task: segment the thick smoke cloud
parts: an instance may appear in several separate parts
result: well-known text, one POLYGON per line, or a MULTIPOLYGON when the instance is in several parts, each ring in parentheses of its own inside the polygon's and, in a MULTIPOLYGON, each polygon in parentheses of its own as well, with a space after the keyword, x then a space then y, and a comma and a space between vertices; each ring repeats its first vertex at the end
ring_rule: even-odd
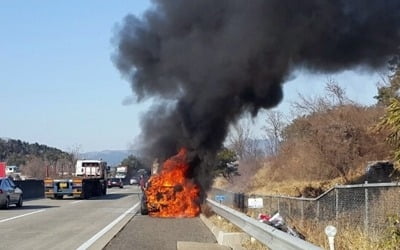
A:
POLYGON ((210 181, 208 164, 213 160, 216 151, 221 147, 230 124, 236 121, 243 112, 250 112, 255 116, 260 109, 268 109, 278 104, 283 97, 282 85, 296 68, 306 68, 311 71, 326 72, 335 72, 355 67, 377 68, 383 66, 387 60, 398 52, 400 39, 400 0, 309 0, 303 1, 281 0, 254 0, 250 1, 236 0, 184 0, 164 1, 153 1, 153 7, 141 18, 130 15, 126 16, 115 35, 115 52, 113 59, 120 72, 128 78, 139 101, 149 98, 159 99, 159 105, 152 108, 141 121, 143 147, 148 156, 162 158, 175 154, 180 146, 186 146, 192 153, 193 176, 207 189, 210 181))

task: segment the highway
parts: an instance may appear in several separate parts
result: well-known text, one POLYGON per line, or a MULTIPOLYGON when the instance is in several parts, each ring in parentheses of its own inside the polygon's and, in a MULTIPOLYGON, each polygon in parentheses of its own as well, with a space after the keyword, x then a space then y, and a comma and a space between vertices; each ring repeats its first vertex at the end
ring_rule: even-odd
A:
POLYGON ((139 188, 135 186, 125 186, 123 189, 113 188, 107 190, 108 194, 105 196, 93 198, 86 200, 79 200, 66 198, 62 200, 40 199, 25 201, 22 208, 17 208, 13 206, 6 210, 1 208, 0 213, 0 249, 31 249, 102 249, 111 239, 136 213, 139 207, 139 188))
POLYGON ((107 250, 122 249, 167 249, 175 250, 178 241, 188 241, 212 243, 216 242, 215 238, 199 218, 168 219, 152 218, 148 216, 143 216, 136 212, 140 211, 139 199, 140 189, 136 186, 124 186, 124 189, 116 188, 108 189, 106 196, 92 198, 87 200, 71 199, 67 197, 62 200, 40 199, 25 201, 22 208, 11 206, 8 210, 0 209, 0 249, 14 250, 39 249, 64 249, 68 250, 75 249, 81 250, 86 249, 96 250, 103 249, 107 250))
POLYGON ((133 218, 110 242, 105 248, 105 250, 133 249, 148 250, 154 250, 158 249, 167 250, 176 250, 178 241, 187 242, 216 243, 215 237, 199 218, 154 218, 147 216, 138 215, 133 218))

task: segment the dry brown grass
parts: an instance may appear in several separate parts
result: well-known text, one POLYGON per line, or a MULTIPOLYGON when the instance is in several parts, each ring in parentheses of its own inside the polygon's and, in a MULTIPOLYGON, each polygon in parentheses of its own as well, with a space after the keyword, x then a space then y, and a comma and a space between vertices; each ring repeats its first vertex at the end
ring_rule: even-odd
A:
MULTIPOLYGON (((321 192, 326 191, 336 185, 346 184, 363 183, 366 164, 369 160, 387 159, 390 149, 384 141, 384 136, 371 133, 370 128, 382 114, 382 110, 378 108, 367 108, 356 106, 348 105, 343 107, 297 119, 286 131, 286 141, 282 144, 278 155, 267 159, 260 169, 254 175, 247 180, 241 180, 236 183, 237 188, 241 188, 240 192, 258 195, 279 195, 299 197, 311 194, 317 196, 321 192)), ((328 224, 337 225, 339 230, 336 240, 336 249, 378 249, 383 239, 382 232, 368 232, 368 236, 363 232, 363 228, 357 228, 348 221, 317 222, 294 221, 288 225, 296 225, 300 232, 306 235, 307 240, 326 248, 329 246, 323 228, 328 224)), ((378 201, 376 207, 370 208, 371 218, 378 220, 379 212, 388 207, 394 208, 398 208, 399 195, 398 193, 384 201, 378 201)), ((215 187, 227 190, 234 190, 226 180, 218 179, 213 183, 215 187)), ((383 214, 378 221, 382 222, 387 214, 383 214)), ((397 165, 398 176, 400 180, 400 169, 397 165)), ((248 214, 254 218, 258 213, 248 214)), ((378 196, 372 192, 369 197, 378 196)))
POLYGON ((304 187, 315 187, 325 190, 337 184, 348 184, 362 181, 362 177, 365 172, 366 163, 371 160, 387 158, 391 148, 383 141, 385 137, 371 132, 370 127, 374 125, 382 114, 383 110, 376 107, 363 107, 356 105, 342 105, 297 118, 285 128, 285 139, 280 146, 279 154, 267 158, 253 178, 244 183, 252 183, 248 191, 260 194, 281 194, 293 196, 300 196, 304 187))
POLYGON ((260 242, 254 239, 254 238, 250 238, 246 240, 242 245, 245 249, 254 250, 268 250, 269 248, 260 242))
POLYGON ((309 187, 320 188, 325 191, 337 184, 341 184, 344 182, 339 178, 327 181, 311 181, 299 180, 281 181, 277 182, 268 178, 268 169, 261 169, 256 176, 255 175, 252 182, 253 184, 252 188, 247 192, 249 193, 261 195, 283 195, 297 197, 302 196, 302 192, 304 188, 309 187))
MULTIPOLYGON (((307 240, 326 249, 329 249, 327 238, 324 232, 324 228, 329 224, 337 226, 338 232, 335 242, 336 249, 372 250, 373 249, 400 249, 400 247, 392 247, 394 240, 390 240, 391 236, 383 227, 383 231, 369 231, 367 235, 361 227, 357 227, 351 223, 352 219, 343 217, 337 221, 323 221, 325 222, 291 220, 287 217, 288 225, 295 226, 298 231, 305 235, 307 240)), ((299 196, 304 188, 308 186, 317 187, 327 190, 337 184, 345 184, 341 178, 337 178, 329 181, 297 181, 293 180, 287 181, 270 181, 269 168, 261 168, 254 177, 252 182, 253 184, 252 189, 248 191, 249 194, 268 195, 278 195, 299 196)), ((397 214, 400 201, 400 194, 398 189, 392 189, 383 191, 377 194, 371 192, 370 198, 374 198, 374 205, 369 208, 371 223, 380 223, 384 224, 386 219, 393 214, 397 214)), ((361 175, 360 172, 353 170, 350 176, 352 180, 359 180, 361 175)), ((248 213, 248 216, 256 218, 259 213, 248 213)), ((249 243, 246 249, 259 249, 249 243)), ((223 184, 223 181, 218 182, 223 184)))
POLYGON ((226 188, 230 183, 225 179, 227 178, 221 177, 218 177, 214 178, 212 186, 215 188, 222 189, 226 188))
MULTIPOLYGON (((350 219, 342 218, 336 221, 328 221, 320 222, 309 220, 302 221, 293 219, 287 221, 288 225, 293 226, 295 225, 297 230, 305 236, 307 241, 319 246, 325 249, 329 249, 328 241, 323 229, 328 225, 333 225, 338 228, 338 232, 335 238, 335 249, 364 250, 387 249, 400 249, 395 247, 386 248, 381 246, 386 246, 383 236, 387 234, 384 232, 369 232, 368 235, 363 232, 363 228, 352 225, 350 219)), ((222 217, 214 214, 207 218, 216 226, 225 232, 242 232, 242 230, 222 217)), ((241 245, 246 249, 259 250, 269 249, 267 247, 258 241, 249 239, 241 245)), ((248 214, 255 219, 256 214, 248 214)))
POLYGON ((240 228, 239 228, 222 217, 218 215, 214 214, 208 218, 213 224, 225 232, 242 232, 240 228))
MULTIPOLYGON (((277 181, 271 173, 273 172, 277 173, 277 172, 283 175, 285 174, 283 170, 277 170, 273 171, 270 166, 266 165, 257 172, 249 182, 251 183, 248 190, 244 190, 249 194, 266 195, 283 195, 287 196, 300 197, 305 194, 304 192, 305 188, 309 188, 320 189, 326 191, 336 185, 340 185, 347 184, 344 179, 340 177, 332 179, 320 180, 305 180, 300 178, 296 179, 292 178, 288 178, 287 180, 283 180, 277 181)), ((361 166, 352 170, 348 174, 348 178, 351 183, 360 183, 360 178, 361 180, 366 169, 361 166)), ((217 182, 223 189, 224 185, 222 180, 218 180, 217 182)), ((290 173, 293 175, 294 173, 290 173)))
MULTIPOLYGON (((297 228, 299 232, 305 235, 307 240, 326 249, 329 249, 327 238, 324 232, 324 228, 330 224, 337 226, 338 232, 335 242, 336 249, 353 249, 357 250, 388 249, 400 249, 400 246, 393 248, 388 242, 387 238, 391 236, 384 231, 369 231, 367 235, 361 227, 357 227, 351 223, 352 217, 342 215, 342 218, 337 221, 326 221, 322 222, 310 221, 291 220, 287 217, 288 224, 297 228)), ((265 195, 275 195, 280 194, 292 196, 298 196, 303 188, 307 186, 320 187, 326 190, 332 187, 336 184, 344 184, 340 178, 329 181, 322 182, 314 181, 293 181, 287 182, 265 181, 268 177, 268 169, 261 169, 258 174, 253 179, 256 187, 250 192, 254 194, 265 195)), ((389 190, 382 190, 377 197, 377 193, 371 193, 369 197, 374 199, 373 205, 369 209, 371 223, 380 223, 384 224, 389 215, 398 213, 398 208, 400 200, 400 194, 398 189, 393 189, 389 190)), ((360 176, 355 171, 351 178, 357 179, 360 176)), ((248 213, 249 216, 255 218, 259 213, 248 213)))
MULTIPOLYGON (((337 226, 338 222, 336 221, 328 221, 323 223, 312 221, 299 221, 293 220, 290 222, 294 225, 303 225, 296 228, 306 236, 306 240, 325 249, 329 249, 328 241, 323 229, 328 225, 334 225, 338 227, 338 232, 335 238, 335 249, 362 250, 372 250, 381 249, 380 241, 381 233, 371 233, 367 235, 363 232, 362 228, 354 227, 349 223, 343 227, 344 223, 341 223, 341 227, 337 226)), ((225 219, 217 215, 212 215, 209 219, 211 222, 225 232, 242 232, 240 229, 225 219)), ((243 245, 246 249, 259 250, 264 250, 269 248, 258 241, 253 239, 254 240, 247 240, 243 245)))
POLYGON ((335 249, 363 250, 372 250, 379 249, 379 233, 374 234, 372 233, 368 235, 363 232, 362 228, 355 227, 348 222, 347 223, 341 222, 339 227, 338 225, 338 221, 327 221, 322 223, 313 221, 303 221, 303 223, 300 221, 291 222, 297 225, 303 225, 296 228, 306 236, 306 240, 322 247, 325 249, 329 249, 328 241, 327 237, 324 232, 325 227, 328 225, 334 225, 338 228, 338 232, 335 238, 335 249))

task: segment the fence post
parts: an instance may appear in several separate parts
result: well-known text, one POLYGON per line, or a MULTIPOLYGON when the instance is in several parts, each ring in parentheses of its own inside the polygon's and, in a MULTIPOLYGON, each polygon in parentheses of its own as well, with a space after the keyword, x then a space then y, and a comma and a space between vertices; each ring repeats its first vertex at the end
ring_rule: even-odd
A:
POLYGON ((317 208, 316 217, 317 221, 319 221, 320 211, 320 202, 321 201, 317 200, 317 208))
POLYGON ((365 188, 365 210, 364 227, 364 232, 367 233, 368 231, 369 217, 368 212, 369 214, 368 205, 369 201, 368 192, 368 188, 365 188))
POLYGON ((339 205, 338 189, 335 187, 335 219, 338 219, 338 215, 339 213, 338 209, 339 205))
POLYGON ((269 203, 268 202, 269 206, 269 210, 272 214, 274 208, 273 201, 273 197, 268 197, 269 203))
POLYGON ((278 197, 277 208, 278 206, 278 212, 280 212, 280 197, 278 197))
POLYGON ((240 210, 241 212, 245 212, 245 195, 244 193, 240 193, 239 199, 240 205, 240 210))
POLYGON ((304 218, 304 200, 301 200, 301 218, 303 224, 304 218))

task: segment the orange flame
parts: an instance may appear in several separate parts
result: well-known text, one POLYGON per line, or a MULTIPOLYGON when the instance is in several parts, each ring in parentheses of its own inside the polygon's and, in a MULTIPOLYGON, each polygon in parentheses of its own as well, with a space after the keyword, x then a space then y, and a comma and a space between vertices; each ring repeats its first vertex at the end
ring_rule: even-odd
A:
POLYGON ((149 184, 146 190, 147 202, 150 216, 157 217, 193 217, 198 216, 200 212, 199 199, 200 188, 191 180, 187 179, 187 172, 189 168, 186 157, 187 150, 183 148, 179 152, 178 154, 165 161, 162 167, 160 174, 154 175, 149 179, 149 184))

